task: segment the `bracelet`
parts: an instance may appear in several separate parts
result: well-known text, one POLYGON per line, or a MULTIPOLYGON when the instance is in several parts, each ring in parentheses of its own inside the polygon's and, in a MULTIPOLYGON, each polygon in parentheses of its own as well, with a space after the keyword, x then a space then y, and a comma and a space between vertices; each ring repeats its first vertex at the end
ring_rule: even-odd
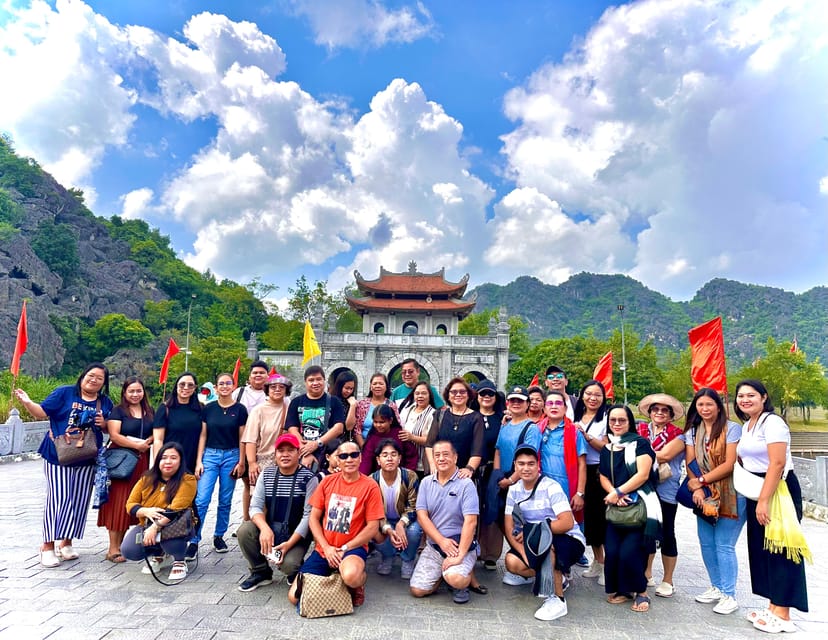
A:
POLYGON ((471 465, 466 465, 464 468, 472 473, 475 473, 476 469, 470 466, 471 465))
POLYGON ((617 495, 619 498, 623 498, 626 494, 620 491, 620 489, 616 488, 615 487, 615 491, 617 495))

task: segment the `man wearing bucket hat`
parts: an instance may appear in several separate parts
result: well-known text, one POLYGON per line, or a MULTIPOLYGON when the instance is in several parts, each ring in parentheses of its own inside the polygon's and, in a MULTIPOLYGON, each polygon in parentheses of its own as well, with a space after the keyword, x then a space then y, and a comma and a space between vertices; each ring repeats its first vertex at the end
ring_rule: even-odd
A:
POLYGON ((300 441, 294 434, 284 433, 275 440, 275 464, 264 469, 256 484, 250 507, 252 520, 242 523, 237 533, 240 550, 248 563, 250 574, 238 587, 240 591, 248 592, 271 583, 273 574, 272 562, 291 582, 302 563, 309 546, 309 517, 311 512, 310 497, 318 483, 316 476, 308 469, 299 464, 300 441))
POLYGON ((510 546, 504 559, 507 571, 527 579, 534 578, 533 592, 547 599, 534 614, 537 619, 547 621, 554 620, 568 614, 564 595, 565 583, 564 576, 584 553, 585 539, 572 514, 569 499, 558 482, 540 474, 537 448, 531 445, 523 444, 518 446, 515 456, 515 468, 520 480, 509 488, 504 519, 505 533, 510 546))
POLYGON ((685 440, 683 430, 672 423, 684 415, 684 408, 679 400, 668 394, 656 393, 645 396, 638 404, 639 413, 649 417, 649 422, 639 422, 637 426, 638 434, 648 440, 656 454, 656 464, 659 470, 659 483, 656 489, 662 512, 663 539, 660 546, 663 568, 663 580, 658 584, 652 576, 652 567, 656 551, 654 542, 650 545, 646 571, 649 586, 656 586, 655 594, 661 597, 672 597, 674 592, 673 575, 677 560, 677 544, 675 534, 675 521, 677 509, 676 495, 678 491, 681 468, 685 450, 685 440))

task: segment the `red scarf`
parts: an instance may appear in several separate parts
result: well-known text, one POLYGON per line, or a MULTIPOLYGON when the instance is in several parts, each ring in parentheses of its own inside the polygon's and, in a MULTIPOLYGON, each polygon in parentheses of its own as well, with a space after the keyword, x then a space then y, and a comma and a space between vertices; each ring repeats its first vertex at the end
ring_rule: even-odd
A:
MULTIPOLYGON (((577 445, 578 429, 568 417, 564 416, 563 438, 564 452, 564 461, 567 474, 570 501, 577 492, 578 480, 578 460, 577 445)), ((576 512, 572 511, 577 523, 583 522, 584 509, 576 512)), ((541 429, 541 436, 544 429, 549 428, 548 419, 541 429)))
POLYGON ((643 422, 639 422, 637 431, 639 435, 649 440, 654 451, 659 451, 667 444, 683 433, 681 429, 669 422, 662 431, 651 440, 650 435, 650 423, 643 422))

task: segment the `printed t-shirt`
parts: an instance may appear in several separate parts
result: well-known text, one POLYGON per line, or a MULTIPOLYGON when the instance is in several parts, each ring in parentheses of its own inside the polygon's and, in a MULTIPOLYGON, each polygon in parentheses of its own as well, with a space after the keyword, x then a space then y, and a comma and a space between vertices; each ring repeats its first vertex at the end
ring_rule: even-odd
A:
POLYGON ((320 439, 334 425, 338 423, 344 423, 345 417, 344 408, 339 398, 323 394, 320 398, 314 399, 309 398, 305 393, 291 400, 285 423, 285 429, 298 428, 303 438, 308 441, 320 439), (327 398, 330 398, 330 412, 327 422, 323 425, 327 398))
MULTIPOLYGON (((68 428, 78 427, 93 420, 97 409, 97 400, 89 402, 82 399, 78 394, 74 384, 59 387, 50 393, 40 405, 49 418, 51 434, 56 437, 64 434, 68 428)), ((52 464, 59 464, 55 447, 48 431, 37 452, 48 462, 52 464)), ((101 408, 104 419, 108 419, 113 407, 111 400, 105 396, 100 396, 101 408)), ((98 429, 92 429, 95 434, 98 447, 102 446, 102 431, 98 429)))
MULTIPOLYGON (((382 498, 378 484, 368 477, 361 474, 355 482, 347 482, 341 473, 335 473, 325 477, 311 497, 311 506, 323 511, 322 526, 325 538, 329 544, 337 548, 353 539, 366 525, 368 521, 382 520, 384 516, 382 498)), ((324 557, 323 549, 317 548, 318 552, 324 557)))

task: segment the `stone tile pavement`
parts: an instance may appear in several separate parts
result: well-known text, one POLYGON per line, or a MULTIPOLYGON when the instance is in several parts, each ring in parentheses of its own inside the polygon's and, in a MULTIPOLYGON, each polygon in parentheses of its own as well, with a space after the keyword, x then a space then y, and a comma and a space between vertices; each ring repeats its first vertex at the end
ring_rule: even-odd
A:
MULTIPOLYGON (((540 604, 527 587, 507 587, 501 583, 502 565, 496 573, 478 569, 479 579, 491 589, 487 596, 476 596, 465 606, 453 605, 447 591, 419 601, 409 596, 396 564, 393 576, 381 577, 374 574, 375 558, 370 560, 366 604, 352 616, 315 620, 302 619, 287 602, 284 582, 246 593, 238 592, 236 583, 246 575, 246 566, 233 538, 226 536, 231 552, 217 555, 203 542, 198 567, 182 584, 166 588, 140 572, 141 564, 115 564, 105 561, 106 530, 96 528, 96 512, 90 511, 86 536, 74 545, 82 556, 55 569, 41 569, 38 560, 43 485, 42 461, 32 460, 0 465, 0 639, 131 639, 217 640, 228 638, 418 639, 543 638, 602 640, 609 638, 757 638, 765 637, 742 619, 747 610, 765 604, 750 593, 744 534, 738 545, 741 572, 738 584, 739 613, 725 617, 712 613, 711 606, 694 603, 693 596, 708 586, 700 558, 693 515, 681 508, 677 525, 680 553, 676 575, 676 595, 670 599, 654 598, 649 614, 633 613, 628 606, 608 605, 597 582, 579 577, 579 569, 567 597, 569 615, 551 623, 536 621, 532 614, 540 604)), ((807 570, 811 613, 793 613, 802 638, 825 638, 828 628, 828 525, 806 518, 804 528, 816 560, 807 570)), ((240 484, 235 497, 230 530, 239 522, 240 484)), ((215 516, 208 515, 204 531, 207 542, 211 538, 215 516)), ((661 577, 656 559, 656 578, 661 577)))

